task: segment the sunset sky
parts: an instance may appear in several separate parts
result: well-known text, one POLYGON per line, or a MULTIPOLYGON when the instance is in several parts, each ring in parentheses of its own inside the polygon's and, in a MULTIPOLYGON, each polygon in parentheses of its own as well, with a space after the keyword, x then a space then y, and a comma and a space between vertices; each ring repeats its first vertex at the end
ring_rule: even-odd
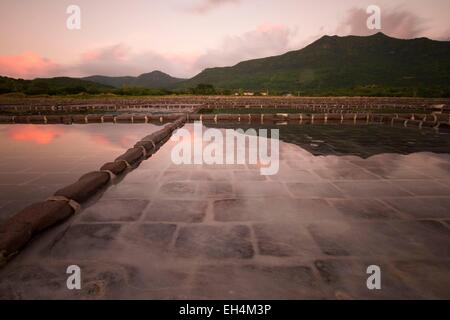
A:
POLYGON ((110 0, 0 0, 0 75, 27 78, 61 76, 85 76, 97 74, 114 76, 123 75, 137 75, 155 70, 160 70, 179 77, 191 77, 208 67, 233 65, 240 61, 285 53, 290 50, 299 49, 324 35, 364 35, 372 33, 366 26, 366 7, 372 4, 380 6, 382 10, 382 32, 400 38, 428 37, 440 40, 450 40, 450 0, 407 0, 403 1, 383 0, 324 0, 320 1, 300 0, 130 0, 126 1, 110 0), (66 8, 73 3, 81 8, 81 30, 69 30, 66 26, 67 15, 66 8))

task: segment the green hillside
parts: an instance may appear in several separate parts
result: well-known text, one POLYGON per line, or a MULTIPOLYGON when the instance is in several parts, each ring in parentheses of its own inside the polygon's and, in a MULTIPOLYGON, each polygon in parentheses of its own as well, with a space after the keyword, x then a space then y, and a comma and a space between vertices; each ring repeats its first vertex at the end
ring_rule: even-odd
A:
POLYGON ((338 95, 342 94, 395 95, 432 95, 441 96, 450 94, 450 42, 435 41, 424 38, 405 40, 395 39, 379 33, 369 37, 348 36, 344 37, 332 36, 325 36, 301 50, 289 52, 283 55, 242 62, 232 67, 206 69, 195 77, 180 84, 182 88, 194 87, 199 84, 210 84, 222 89, 267 90, 274 92, 287 92, 305 94, 338 95))
POLYGON ((112 87, 88 81, 72 78, 65 77, 47 78, 49 79, 39 78, 32 80, 15 79, 6 77, 0 77, 0 93, 20 92, 31 95, 42 94, 59 95, 84 93, 89 93, 93 94, 112 91, 112 87))
POLYGON ((149 73, 143 74, 137 77, 132 77, 128 76, 122 77, 92 76, 84 78, 82 80, 87 80, 98 83, 111 86, 118 88, 127 87, 135 87, 157 89, 166 89, 172 87, 176 84, 184 80, 185 79, 174 78, 167 74, 160 71, 154 71, 149 73))

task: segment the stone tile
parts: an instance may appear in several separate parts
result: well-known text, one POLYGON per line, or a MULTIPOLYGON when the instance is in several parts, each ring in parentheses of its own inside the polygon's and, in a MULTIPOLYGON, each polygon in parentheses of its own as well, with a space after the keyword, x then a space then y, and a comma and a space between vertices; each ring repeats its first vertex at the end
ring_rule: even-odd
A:
POLYGON ((22 158, 10 158, 6 159, 6 162, 0 164, 0 173, 7 173, 5 174, 14 173, 19 173, 27 171, 29 171, 31 166, 32 161, 27 158, 25 159, 21 157, 22 158))
POLYGON ((400 155, 386 154, 380 157, 378 156, 373 156, 367 159, 356 159, 350 160, 350 163, 365 168, 370 168, 382 172, 383 168, 391 168, 396 165, 397 162, 401 160, 400 155))
POLYGON ((264 208, 264 201, 259 199, 224 199, 214 201, 213 206, 215 220, 224 222, 235 221, 259 221, 268 219, 268 208, 264 208))
POLYGON ((198 185, 197 193, 201 196, 214 198, 215 197, 225 198, 226 197, 232 197, 234 194, 232 184, 229 182, 220 182, 213 181, 209 182, 199 182, 198 185))
POLYGON ((43 174, 37 173, 0 173, 0 184, 3 185, 15 185, 24 184, 30 182, 37 179, 38 177, 42 175, 43 174))
POLYGON ((147 170, 139 168, 132 171, 126 175, 123 181, 123 183, 146 183, 151 184, 157 182, 162 172, 158 170, 147 170))
POLYGON ((202 164, 201 166, 201 170, 246 170, 247 168, 248 167, 244 164, 210 164, 212 165, 206 164, 202 164))
POLYGON ((63 185, 68 185, 73 183, 77 181, 80 177, 80 175, 72 173, 47 173, 42 175, 38 178, 32 181, 32 184, 37 185, 56 185, 54 184, 63 185))
POLYGON ((320 250, 310 236, 304 227, 299 225, 278 223, 276 224, 255 224, 253 227, 256 237, 259 250, 259 254, 264 255, 280 257, 287 257, 294 256, 309 257, 320 254, 320 250))
POLYGON ((403 236, 426 249, 423 250, 433 255, 437 258, 450 257, 450 230, 438 221, 399 221, 392 224, 399 232, 403 236))
POLYGON ((285 196, 286 192, 281 183, 275 182, 262 181, 257 183, 251 182, 244 182, 239 183, 235 185, 235 190, 237 197, 255 196, 262 197, 281 196, 285 196))
POLYGON ((415 195, 422 196, 450 196, 450 187, 446 187, 441 184, 437 183, 433 181, 425 180, 416 180, 412 181, 396 181, 392 183, 398 186, 407 191, 415 195))
POLYGON ((438 182, 446 186, 450 187, 450 180, 439 180, 438 182))
POLYGON ((447 300, 450 299, 450 261, 420 260, 410 260, 408 261, 398 261, 394 263, 395 267, 401 272, 400 274, 407 284, 413 287, 418 292, 426 298, 431 299, 443 299, 447 300))
POLYGON ((253 170, 243 170, 239 171, 235 170, 236 171, 233 171, 234 178, 238 181, 263 181, 267 180, 266 176, 262 175, 259 171, 253 170))
POLYGON ((322 180, 320 177, 306 170, 297 170, 299 169, 293 170, 291 169, 287 170, 281 167, 277 174, 268 177, 271 180, 283 182, 321 182, 322 180))
POLYGON ((290 168, 293 169, 303 169, 304 167, 303 159, 302 158, 298 158, 294 160, 287 158, 287 160, 285 160, 286 165, 290 168))
POLYGON ((207 201, 176 200, 157 200, 152 202, 145 212, 145 220, 150 221, 178 222, 197 223, 202 221, 206 215, 207 201))
POLYGON ((380 201, 372 199, 356 199, 350 200, 344 199, 342 200, 329 200, 330 203, 344 216, 348 218, 361 219, 397 219, 401 217, 397 212, 380 201))
POLYGON ((405 191, 386 181, 372 181, 368 182, 364 181, 360 181, 356 182, 335 182, 334 184, 341 190, 346 194, 351 197, 361 198, 388 197, 401 197, 412 196, 411 194, 405 191))
POLYGON ((90 262, 89 263, 83 264, 78 263, 82 271, 82 286, 81 290, 69 290, 68 299, 87 299, 91 300, 98 299, 125 299, 128 292, 128 273, 126 268, 116 263, 90 262))
POLYGON ((186 181, 190 180, 191 173, 190 171, 180 170, 167 170, 162 174, 161 179, 162 181, 167 182, 171 182, 186 181))
POLYGON ((0 284, 0 298, 7 299, 68 299, 72 300, 87 299, 126 299, 130 293, 128 285, 129 273, 126 267, 111 262, 107 263, 90 261, 87 263, 77 260, 70 259, 63 263, 58 263, 44 264, 39 262, 32 265, 22 265, 9 271, 0 284), (68 290, 66 285, 67 277, 65 273, 67 266, 72 264, 76 264, 81 268, 82 274, 82 286, 81 290, 68 290))
MULTIPOLYGON (((48 173, 55 172, 67 173, 68 171, 76 169, 76 167, 80 165, 78 161, 79 161, 79 157, 77 158, 67 158, 63 159, 56 157, 50 157, 43 159, 35 159, 30 165, 30 171, 35 172, 44 172, 48 173)), ((90 166, 98 167, 91 163, 90 166)), ((94 171, 94 168, 90 169, 94 171)), ((88 172, 87 170, 83 172, 88 172)))
POLYGON ((192 171, 191 174, 190 179, 196 181, 228 181, 232 179, 232 175, 231 172, 225 171, 203 170, 199 170, 197 171, 192 171))
POLYGON ((77 224, 72 226, 64 233, 57 237, 56 243, 53 243, 49 250, 52 257, 59 258, 84 259, 89 259, 93 258, 97 259, 102 256, 106 257, 110 256, 113 251, 120 249, 116 239, 121 228, 121 225, 117 224, 77 224))
POLYGON ((293 266, 260 266, 246 265, 242 266, 230 265, 222 265, 220 266, 207 266, 200 268, 195 276, 191 296, 195 299, 218 299, 223 300, 250 299, 288 299, 292 300, 307 299, 315 299, 322 298, 324 295, 320 287, 318 279, 316 279, 310 267, 301 265, 293 266))
POLYGON ((185 258, 202 257, 214 259, 225 259, 229 258, 244 259, 251 258, 254 254, 253 248, 250 239, 250 229, 246 226, 197 226, 181 227, 175 246, 178 255, 185 258))
POLYGON ((142 254, 147 253, 152 254, 156 252, 151 250, 159 250, 163 249, 167 250, 171 242, 176 230, 177 226, 174 224, 167 224, 160 223, 156 224, 135 224, 126 226, 123 231, 122 236, 129 242, 142 248, 145 248, 145 250, 142 254))
POLYGON ((287 187, 295 197, 304 198, 342 198, 345 196, 338 189, 331 184, 327 183, 288 183, 287 187))
POLYGON ((130 299, 130 295, 139 299, 166 300, 171 300, 188 299, 190 268, 180 268, 178 264, 171 267, 162 267, 159 263, 157 264, 147 263, 149 264, 143 265, 127 266, 128 282, 132 290, 131 294, 122 293, 121 296, 125 299, 130 299))
POLYGON ((350 168, 331 168, 317 169, 313 170, 315 173, 324 179, 333 180, 376 180, 380 178, 372 174, 366 170, 355 167, 350 168))
POLYGON ((410 290, 412 289, 405 285, 402 281, 384 261, 375 259, 363 261, 355 260, 336 260, 316 260, 314 264, 319 273, 322 280, 325 285, 327 293, 331 299, 371 299, 417 299, 422 297, 410 290), (372 265, 380 266, 381 271, 381 290, 369 290, 367 287, 367 277, 368 279, 367 268, 372 265))
POLYGON ((400 211, 419 219, 428 218, 450 218, 450 198, 440 197, 428 197, 426 198, 406 198, 386 199, 385 201, 390 205, 400 211))
POLYGON ((102 198, 105 199, 150 199, 157 189, 158 186, 156 182, 152 183, 120 183, 117 185, 112 186, 103 194, 102 198))
POLYGON ((54 194, 54 192, 61 186, 50 186, 28 185, 0 185, 0 200, 15 200, 19 201, 32 202, 44 200, 54 194))
POLYGON ((64 275, 56 273, 56 270, 51 270, 50 268, 34 264, 24 264, 5 271, 2 275, 2 281, 0 281, 0 300, 6 300, 29 299, 45 299, 52 295, 56 291, 60 292, 63 288, 67 293, 67 287, 65 284, 64 275))
POLYGON ((106 222, 119 221, 124 222, 135 221, 139 219, 143 211, 147 206, 149 202, 145 200, 116 200, 113 199, 109 200, 103 200, 96 203, 92 206, 88 208, 82 213, 81 220, 88 222, 106 222))
POLYGON ((296 201, 297 207, 296 221, 304 222, 311 221, 334 220, 341 220, 344 218, 342 214, 328 203, 328 202, 322 199, 299 199, 296 201))
POLYGON ((197 188, 197 184, 193 182, 169 182, 162 185, 158 191, 158 195, 162 197, 174 198, 178 199, 182 198, 183 199, 187 198, 189 199, 195 196, 197 188))
POLYGON ((332 256, 352 256, 367 257, 374 256, 393 257, 395 258, 400 256, 415 257, 426 255, 422 247, 418 246, 412 241, 397 232, 398 231, 388 224, 383 222, 358 222, 347 223, 335 221, 326 221, 309 225, 308 229, 314 239, 320 247, 324 254, 332 256))
POLYGON ((343 217, 337 210, 329 205, 325 200, 319 199, 307 199, 275 198, 263 199, 255 198, 248 199, 228 199, 218 200, 213 203, 213 208, 215 220, 224 222, 231 221, 269 221, 282 222, 286 221, 298 223, 299 222, 320 220, 327 219, 342 219, 343 217))
POLYGON ((367 168, 367 170, 378 176, 389 179, 427 179, 427 176, 413 169, 407 168, 402 168, 395 165, 391 166, 386 165, 382 167, 377 167, 367 168))

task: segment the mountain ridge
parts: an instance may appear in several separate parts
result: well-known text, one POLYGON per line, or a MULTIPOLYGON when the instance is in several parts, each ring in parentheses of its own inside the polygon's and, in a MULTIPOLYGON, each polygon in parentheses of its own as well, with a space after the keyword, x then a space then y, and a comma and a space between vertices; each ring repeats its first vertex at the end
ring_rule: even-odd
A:
POLYGON ((347 89, 357 86, 402 87, 417 89, 424 85, 448 87, 450 83, 450 42, 431 40, 427 38, 405 39, 398 39, 390 37, 382 33, 378 33, 371 36, 324 36, 303 48, 275 56, 244 61, 230 67, 208 68, 192 78, 182 83, 184 87, 194 86, 201 83, 210 84, 220 88, 229 89, 258 90, 270 89, 277 90, 308 92, 347 89))
MULTIPOLYGON (((140 94, 164 92, 171 90, 175 92, 195 92, 192 88, 207 85, 215 86, 216 90, 208 88, 207 95, 214 92, 229 93, 240 91, 269 92, 273 94, 292 93, 302 95, 357 95, 380 96, 450 96, 450 41, 442 41, 432 40, 424 37, 412 39, 399 39, 391 37, 380 32, 369 36, 333 36, 325 35, 301 49, 289 51, 283 54, 267 57, 242 61, 232 66, 207 68, 190 79, 176 78, 158 70, 136 76, 111 77, 98 75, 81 78, 62 78, 36 79, 26 85, 26 90, 35 87, 46 89, 44 82, 48 82, 47 86, 58 85, 58 79, 64 79, 65 83, 77 87, 84 87, 86 92, 94 92, 114 89, 119 94, 140 94), (145 88, 136 91, 132 88, 145 88)), ((11 78, 2 78, 0 82, 0 92, 8 92, 22 86, 27 80, 18 80, 13 86, 11 78)), ((61 91, 71 91, 64 84, 61 91)))
POLYGON ((112 76, 95 75, 82 78, 81 79, 115 87, 115 88, 130 87, 138 87, 156 89, 165 89, 169 88, 173 86, 177 83, 187 79, 176 78, 158 70, 153 71, 148 73, 144 73, 136 77, 128 76, 110 77, 112 76))

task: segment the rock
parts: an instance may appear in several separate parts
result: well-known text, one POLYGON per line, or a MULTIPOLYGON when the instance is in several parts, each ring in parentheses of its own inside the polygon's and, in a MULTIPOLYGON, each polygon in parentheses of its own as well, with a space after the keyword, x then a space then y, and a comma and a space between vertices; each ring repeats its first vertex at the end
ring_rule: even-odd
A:
POLYGON ((134 148, 129 149, 122 155, 117 158, 116 159, 115 161, 125 160, 126 161, 131 165, 137 163, 143 156, 143 152, 142 148, 138 147, 134 147, 134 148))
POLYGON ((119 161, 117 162, 110 162, 103 165, 100 169, 101 170, 106 170, 110 171, 114 174, 117 175, 123 172, 127 167, 127 166, 123 161, 119 161))
POLYGON ((71 199, 79 203, 83 202, 92 196, 100 189, 108 183, 110 179, 110 175, 105 172, 91 172, 81 177, 78 181, 73 184, 59 190, 55 194, 55 196, 63 196, 69 199, 71 199))

